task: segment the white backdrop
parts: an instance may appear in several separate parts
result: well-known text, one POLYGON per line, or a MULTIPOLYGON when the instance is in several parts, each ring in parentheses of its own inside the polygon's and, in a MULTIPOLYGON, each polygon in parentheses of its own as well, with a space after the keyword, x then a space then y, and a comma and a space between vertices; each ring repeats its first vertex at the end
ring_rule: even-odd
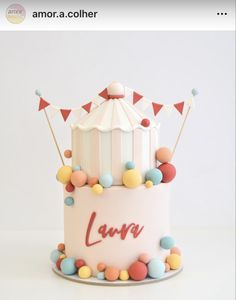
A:
MULTIPOLYGON (((234 91, 234 32, 229 32, 6 32, 0 32, 0 160, 1 165, 0 180, 1 190, 0 229, 61 229, 63 225, 63 202, 61 185, 55 181, 55 175, 60 163, 49 133, 43 114, 37 112, 38 101, 33 92, 37 87, 46 99, 59 106, 72 107, 78 106, 98 93, 112 81, 117 80, 158 102, 171 103, 189 97, 191 89, 195 86, 200 91, 196 107, 189 119, 181 141, 177 149, 174 163, 177 168, 177 177, 172 186, 172 221, 174 226, 222 226, 226 227, 234 225, 234 91)), ((172 147, 181 121, 180 117, 174 113, 169 117, 160 116, 162 122, 161 143, 172 147)), ((53 122, 62 149, 70 147, 70 134, 69 123, 65 125, 58 115, 53 122)))

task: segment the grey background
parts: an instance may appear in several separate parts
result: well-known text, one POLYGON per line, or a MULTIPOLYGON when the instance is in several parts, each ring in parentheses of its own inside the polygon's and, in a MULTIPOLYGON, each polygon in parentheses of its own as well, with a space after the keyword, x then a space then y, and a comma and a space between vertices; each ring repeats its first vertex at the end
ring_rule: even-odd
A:
MULTIPOLYGON (((37 112, 38 101, 34 94, 36 88, 40 89, 46 99, 59 106, 72 107, 79 106, 99 92, 113 80, 117 80, 158 102, 171 103, 188 98, 194 86, 201 92, 197 98, 196 108, 191 114, 174 159, 178 175, 172 186, 172 221, 174 226, 228 227, 234 225, 234 120, 235 99, 234 88, 235 75, 234 66, 234 32, 0 32, 0 143, 0 186, 1 190, 0 229, 55 229, 63 227, 63 201, 61 185, 56 182, 55 175, 60 163, 43 114, 37 112)), ((163 114, 159 116, 161 123, 161 145, 173 146, 181 121, 180 117, 174 113, 169 117, 163 114)), ((69 122, 65 125, 58 115, 52 122, 62 149, 70 147, 70 135, 69 122)))

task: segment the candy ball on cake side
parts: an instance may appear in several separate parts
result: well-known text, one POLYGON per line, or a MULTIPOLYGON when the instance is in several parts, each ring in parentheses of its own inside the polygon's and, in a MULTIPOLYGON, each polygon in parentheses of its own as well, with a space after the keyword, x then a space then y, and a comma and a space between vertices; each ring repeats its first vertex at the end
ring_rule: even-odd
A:
POLYGON ((170 269, 173 270, 179 269, 181 265, 181 256, 177 254, 169 254, 171 255, 167 256, 166 261, 170 266, 170 269))
POLYGON ((164 275, 165 271, 165 264, 161 261, 158 259, 152 259, 148 264, 148 273, 149 277, 156 279, 159 279, 164 275))
POLYGON ((77 259, 76 258, 75 265, 78 269, 86 265, 85 261, 82 259, 77 259))
POLYGON ((172 153, 170 149, 166 147, 163 147, 159 148, 156 152, 156 160, 157 160, 162 163, 167 163, 171 161, 172 157, 172 153))
POLYGON ((64 200, 64 204, 67 206, 73 206, 74 205, 74 201, 73 197, 66 197, 64 200))
POLYGON ((112 186, 113 182, 113 178, 111 174, 105 174, 99 177, 99 184, 103 186, 104 188, 108 188, 112 186))
POLYGON ((103 189, 102 185, 98 184, 94 184, 96 185, 93 185, 92 190, 96 195, 101 195, 103 193, 103 189))
POLYGON ((69 159, 70 158, 72 157, 72 151, 68 149, 64 151, 64 157, 69 159))
POLYGON ((57 180, 63 184, 68 184, 66 183, 70 182, 70 181, 72 174, 72 168, 69 166, 62 166, 58 171, 56 176, 57 180))
POLYGON ((124 171, 122 180, 124 185, 128 188, 134 188, 138 186, 142 183, 142 177, 140 172, 136 169, 132 169, 124 171))
POLYGON ((145 180, 148 181, 152 181, 153 185, 157 185, 161 182, 163 177, 162 173, 159 169, 153 168, 155 169, 150 169, 145 175, 145 180))
POLYGON ((73 184, 70 182, 68 182, 65 187, 65 189, 68 193, 72 193, 73 192, 75 188, 73 184))
POLYGON ((119 274, 119 278, 121 281, 125 281, 129 279, 129 274, 127 270, 121 270, 119 274))
POLYGON ((130 267, 128 269, 129 276, 134 280, 136 281, 140 281, 145 279, 147 275, 148 271, 147 272, 147 267, 143 262, 137 261, 130 265, 130 267))
POLYGON ((173 247, 170 249, 170 253, 172 254, 176 254, 180 256, 181 256, 181 250, 177 247, 173 247))
POLYGON ((170 182, 175 178, 176 174, 176 170, 174 166, 172 164, 168 163, 164 163, 162 164, 157 168, 162 172, 163 176, 162 181, 164 183, 168 183, 170 182))
POLYGON ((163 237, 162 237, 160 241, 160 245, 162 248, 167 250, 173 248, 175 244, 175 243, 174 239, 170 236, 165 236, 163 237))
POLYGON ((72 275, 76 273, 77 271, 77 269, 75 265, 75 258, 66 258, 64 259, 63 259, 60 265, 61 270, 64 275, 72 275))
POLYGON ((86 184, 87 180, 87 174, 83 171, 81 170, 77 170, 79 171, 74 171, 71 176, 71 183, 76 187, 81 187, 86 184))
POLYGON ((135 169, 135 165, 133 161, 129 161, 125 164, 125 168, 128 170, 135 169))
POLYGON ((92 187, 99 182, 99 181, 98 177, 92 177, 88 179, 88 184, 91 188, 92 187))
POLYGON ((102 280, 106 279, 105 278, 105 273, 103 272, 98 272, 97 275, 97 279, 102 280))
POLYGON ((111 267, 107 267, 105 271, 105 276, 106 280, 110 281, 114 281, 118 279, 119 277, 119 270, 117 268, 110 266, 111 267))
POLYGON ((50 255, 50 260, 54 263, 58 262, 57 261, 60 257, 60 255, 64 254, 60 251, 56 249, 52 251, 50 255))
POLYGON ((78 276, 82 279, 87 279, 91 277, 92 275, 92 271, 90 267, 86 266, 81 266, 83 267, 79 268, 78 272, 78 276))

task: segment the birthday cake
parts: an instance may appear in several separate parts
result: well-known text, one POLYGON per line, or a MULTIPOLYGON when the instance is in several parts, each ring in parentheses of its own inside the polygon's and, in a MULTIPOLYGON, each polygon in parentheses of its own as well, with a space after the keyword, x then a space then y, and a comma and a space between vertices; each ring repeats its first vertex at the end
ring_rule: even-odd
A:
MULTIPOLYGON (((165 147, 159 148, 159 125, 155 120, 148 117, 134 105, 143 97, 137 93, 132 93, 132 101, 128 100, 127 91, 120 83, 114 82, 99 94, 99 101, 91 102, 82 106, 85 113, 71 126, 72 134, 72 149, 64 152, 65 157, 72 160, 70 165, 63 165, 57 172, 57 180, 63 184, 64 196, 64 239, 51 254, 54 271, 60 275, 84 281, 96 279, 99 283, 141 282, 161 279, 182 269, 181 252, 171 235, 170 226, 170 183, 176 175, 176 170, 172 162, 172 151, 165 147)), ((41 109, 45 107, 47 102, 41 98, 41 109)), ((153 106, 155 112, 161 108, 153 106)))

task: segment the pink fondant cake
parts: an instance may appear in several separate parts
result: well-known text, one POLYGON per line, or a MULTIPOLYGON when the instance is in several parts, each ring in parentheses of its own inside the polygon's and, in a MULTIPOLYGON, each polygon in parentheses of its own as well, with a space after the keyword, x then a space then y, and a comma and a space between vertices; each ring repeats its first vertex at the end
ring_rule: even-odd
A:
MULTIPOLYGON (((176 246, 170 231, 170 182, 175 176, 175 167, 170 163, 172 156, 171 150, 164 148, 158 148, 159 134, 159 124, 139 110, 127 99, 126 91, 120 83, 113 83, 99 95, 104 99, 92 110, 90 104, 83 108, 89 112, 79 118, 77 122, 72 125, 72 151, 66 150, 65 156, 72 159, 72 166, 62 166, 57 173, 57 178, 64 186, 64 242, 59 244, 56 250, 51 253, 51 259, 54 264, 54 269, 62 275, 89 281, 96 277, 101 283, 134 282, 147 281, 151 279, 159 280, 175 270, 181 269, 181 260, 180 251, 176 246)), ((136 94, 136 102, 140 95, 136 94)))

